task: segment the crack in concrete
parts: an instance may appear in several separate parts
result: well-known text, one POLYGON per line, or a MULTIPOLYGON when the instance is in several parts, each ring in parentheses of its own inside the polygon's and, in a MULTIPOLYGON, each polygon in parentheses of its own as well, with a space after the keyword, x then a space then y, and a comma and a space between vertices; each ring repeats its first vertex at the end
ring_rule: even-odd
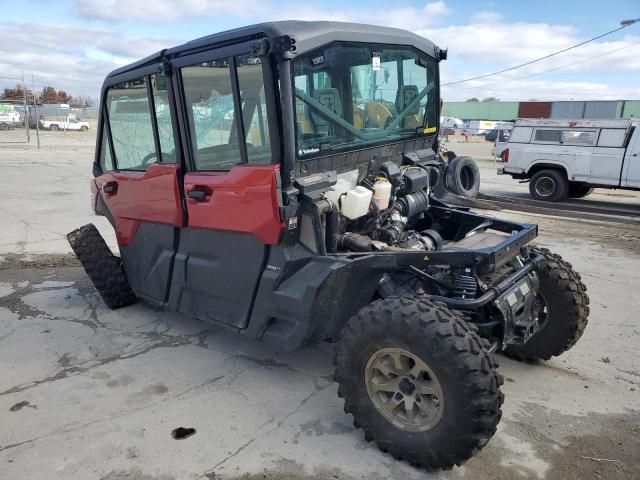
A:
MULTIPOLYGON (((55 374, 46 378, 34 381, 21 385, 15 386, 7 390, 0 392, 0 396, 8 395, 25 391, 43 384, 53 382, 67 378, 72 375, 89 371, 95 368, 100 367, 119 360, 124 360, 134 358, 147 353, 157 348, 169 348, 192 344, 192 340, 193 336, 164 336, 162 340, 138 351, 116 355, 97 360, 91 360, 94 364, 85 367, 76 365, 64 368, 55 374)), ((198 333, 195 336, 199 338, 198 333)))
MULTIPOLYGON (((215 474, 215 470, 222 466, 225 463, 238 455, 253 443, 265 437, 282 426, 289 418, 300 412, 300 411, 309 400, 315 396, 321 391, 325 389, 331 385, 331 382, 319 390, 317 390, 302 399, 294 411, 286 415, 279 420, 273 428, 271 428, 262 434, 250 439, 224 458, 211 468, 199 476, 198 478, 208 479, 215 474)), ((260 426, 259 430, 274 422, 273 418, 271 421, 266 422, 260 426)))
POLYGON ((207 380, 198 385, 188 388, 188 389, 155 402, 149 403, 141 407, 133 408, 119 414, 108 416, 92 421, 74 425, 72 428, 65 428, 57 429, 43 435, 17 443, 4 446, 0 446, 0 451, 11 449, 30 443, 38 441, 56 435, 69 433, 86 428, 90 426, 126 417, 170 401, 183 398, 189 394, 206 386, 212 385, 225 378, 225 374, 207 380))

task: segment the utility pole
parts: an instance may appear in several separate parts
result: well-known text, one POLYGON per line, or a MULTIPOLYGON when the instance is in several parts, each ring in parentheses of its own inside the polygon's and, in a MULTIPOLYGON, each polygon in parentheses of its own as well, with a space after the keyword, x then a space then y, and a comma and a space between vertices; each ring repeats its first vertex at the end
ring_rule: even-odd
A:
POLYGON ((39 118, 37 108, 36 93, 35 88, 34 77, 32 73, 32 89, 33 99, 34 113, 36 129, 37 144, 37 148, 40 149, 39 128, 39 118))
POLYGON ((27 143, 30 143, 30 137, 28 121, 28 113, 27 96, 27 92, 25 80, 24 71, 22 71, 22 86, 23 90, 24 108, 24 118, 27 136, 27 143))

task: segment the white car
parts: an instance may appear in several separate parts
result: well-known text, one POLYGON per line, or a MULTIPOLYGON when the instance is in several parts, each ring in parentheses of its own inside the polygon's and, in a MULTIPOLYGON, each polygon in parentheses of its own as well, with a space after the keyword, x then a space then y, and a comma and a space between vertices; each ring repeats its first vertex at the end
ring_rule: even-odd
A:
POLYGON ((615 189, 640 190, 640 123, 633 120, 618 119, 604 120, 569 119, 565 120, 540 120, 522 119, 517 121, 502 156, 503 166, 498 169, 498 174, 511 175, 514 179, 529 180, 530 195, 536 200, 559 201, 566 197, 581 198, 589 194, 594 187, 615 189))

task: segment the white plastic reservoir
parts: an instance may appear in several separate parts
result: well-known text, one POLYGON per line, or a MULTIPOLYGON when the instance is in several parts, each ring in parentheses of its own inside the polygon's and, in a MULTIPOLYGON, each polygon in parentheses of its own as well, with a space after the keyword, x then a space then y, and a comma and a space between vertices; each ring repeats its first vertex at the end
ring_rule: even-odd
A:
POLYGON ((337 175, 337 181, 335 185, 333 185, 331 189, 324 193, 324 197, 337 205, 339 204, 339 198, 344 194, 356 187, 358 178, 358 170, 356 169, 351 171, 345 172, 337 175))
POLYGON ((372 197, 372 192, 366 188, 358 185, 355 189, 348 191, 342 201, 342 207, 341 211, 344 216, 352 220, 359 218, 367 214, 372 197))
POLYGON ((384 179, 378 179, 374 185, 374 189, 373 198, 374 202, 380 210, 384 210, 388 208, 391 191, 391 184, 388 180, 384 179))

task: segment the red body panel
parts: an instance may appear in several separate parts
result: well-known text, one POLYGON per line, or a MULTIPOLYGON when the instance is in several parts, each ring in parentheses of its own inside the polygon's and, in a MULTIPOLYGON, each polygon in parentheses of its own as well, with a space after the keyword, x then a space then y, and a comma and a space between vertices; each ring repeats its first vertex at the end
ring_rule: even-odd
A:
POLYGON ((226 172, 190 172, 185 175, 184 182, 188 213, 188 227, 248 233, 255 235, 262 243, 274 245, 278 243, 285 224, 280 219, 276 174, 279 170, 279 165, 239 165, 226 172), (188 193, 194 190, 201 190, 206 193, 203 199, 189 198, 188 193))
POLYGON ((180 195, 178 185, 178 171, 181 166, 174 164, 153 164, 144 172, 136 172, 128 171, 120 172, 114 171, 95 178, 95 184, 103 197, 114 219, 117 239, 119 245, 126 246, 132 241, 141 222, 147 222, 167 224, 182 228, 184 220, 180 202, 180 195), (110 194, 104 189, 116 189, 110 194))

